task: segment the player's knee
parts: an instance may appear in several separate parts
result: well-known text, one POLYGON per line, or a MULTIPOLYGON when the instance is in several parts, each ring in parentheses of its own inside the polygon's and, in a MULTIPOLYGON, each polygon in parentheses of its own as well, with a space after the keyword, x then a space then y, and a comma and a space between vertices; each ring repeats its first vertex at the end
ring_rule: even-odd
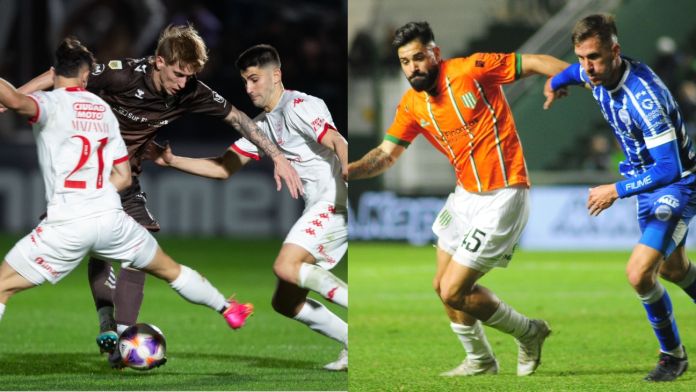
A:
POLYGON ((459 288, 453 285, 441 284, 439 292, 440 297, 443 303, 453 308, 457 309, 461 309, 466 303, 466 291, 459 288))
POLYGON ((655 282, 655 278, 651 271, 644 270, 638 269, 627 269, 626 273, 629 284, 637 291, 642 292, 654 286, 655 282))

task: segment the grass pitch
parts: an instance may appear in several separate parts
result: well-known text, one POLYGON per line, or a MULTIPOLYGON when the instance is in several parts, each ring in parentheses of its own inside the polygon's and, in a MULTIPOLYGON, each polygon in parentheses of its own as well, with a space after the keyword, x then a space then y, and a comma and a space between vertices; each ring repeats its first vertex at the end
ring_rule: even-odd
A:
MULTIPOLYGON (((0 325, 0 390, 346 390, 349 386, 347 373, 332 373, 320 369, 323 365, 336 359, 341 348, 338 344, 311 331, 303 325, 275 313, 270 306, 270 298, 275 286, 272 263, 281 245, 281 241, 233 241, 225 239, 211 239, 159 238, 163 249, 177 260, 198 270, 226 295, 237 293, 237 300, 255 303, 255 314, 241 330, 231 331, 219 315, 207 308, 187 303, 163 282, 151 277, 147 278, 144 304, 138 320, 154 324, 161 328, 167 339, 169 361, 165 366, 151 371, 141 372, 129 369, 118 371, 108 368, 105 355, 100 356, 94 340, 98 331, 97 319, 87 281, 86 262, 56 286, 48 284, 18 294, 10 300, 0 325)), ((0 247, 4 255, 19 237, 15 236, 0 236, 0 247)), ((346 265, 342 263, 334 271, 342 278, 346 279, 346 265)), ((327 305, 345 320, 347 312, 335 306, 327 305)))
MULTIPOLYGON (((438 373, 456 367, 464 357, 463 349, 450 328, 441 304, 431 288, 431 282, 435 269, 435 253, 433 247, 415 247, 399 244, 353 242, 350 246, 351 309, 350 314, 351 362, 349 391, 649 391, 696 391, 696 370, 688 370, 677 382, 655 385, 640 381, 656 363, 659 346, 646 319, 643 308, 625 279, 624 268, 630 252, 517 252, 508 269, 495 269, 480 282, 490 288, 502 299, 530 317, 548 319, 553 332, 544 347, 542 364, 535 375, 524 378, 515 376, 517 348, 512 338, 490 328, 484 328, 500 363, 500 375, 459 378, 442 378, 438 373)), ((692 357, 696 359, 696 306, 681 289, 669 283, 664 283, 671 296, 682 339, 692 357)))

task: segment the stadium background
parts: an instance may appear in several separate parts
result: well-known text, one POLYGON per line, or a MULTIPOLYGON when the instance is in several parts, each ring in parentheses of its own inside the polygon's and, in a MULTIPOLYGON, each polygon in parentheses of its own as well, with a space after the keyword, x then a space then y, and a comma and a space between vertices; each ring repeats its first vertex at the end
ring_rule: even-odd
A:
MULTIPOLYGON (((291 2, 236 0, 232 1, 126 0, 0 0, 0 75, 17 86, 48 69, 52 63, 52 53, 62 37, 72 34, 86 44, 101 62, 124 57, 143 57, 154 53, 159 32, 169 24, 193 23, 207 43, 210 59, 199 78, 251 117, 261 112, 252 106, 233 63, 240 52, 253 44, 264 43, 274 45, 281 53, 284 87, 320 97, 325 101, 339 130, 347 135, 346 90, 346 9, 344 1, 304 0, 291 2)), ((217 182, 185 175, 147 163, 142 177, 143 189, 150 196, 148 205, 161 224, 163 234, 222 235, 236 237, 283 237, 299 215, 303 203, 291 199, 285 190, 277 194, 272 176, 272 165, 264 160, 250 165, 230 181, 217 182)), ((33 226, 45 207, 41 179, 38 175, 33 139, 27 122, 12 114, 0 115, 0 232, 24 232, 33 226)), ((169 140, 175 152, 192 156, 213 156, 221 154, 240 135, 221 121, 200 115, 188 115, 161 129, 158 141, 169 140)))
MULTIPOLYGON (((392 120, 396 105, 408 86, 390 44, 394 29, 411 20, 428 20, 444 58, 464 56, 477 51, 547 53, 570 62, 575 61, 569 32, 580 17, 595 12, 610 12, 616 15, 622 54, 645 61, 662 77, 678 100, 692 136, 696 134, 696 24, 691 16, 696 10, 696 3, 678 0, 659 6, 652 0, 571 1, 559 0, 507 0, 448 2, 350 0, 349 5, 349 117, 351 158, 356 159, 378 143, 392 120)), ((589 218, 584 209, 587 185, 617 181, 617 163, 623 158, 613 136, 590 94, 575 87, 567 99, 557 102, 551 110, 543 112, 543 77, 531 77, 505 87, 523 145, 533 187, 531 217, 520 246, 527 249, 572 248, 628 249, 635 241, 638 231, 633 215, 633 200, 621 200, 598 218, 589 218)), ((415 244, 425 244, 432 240, 430 225, 456 181, 448 161, 423 138, 417 138, 393 168, 380 179, 369 181, 356 181, 351 184, 351 240, 369 239, 406 240, 415 244), (385 188, 388 192, 371 192, 385 188)), ((696 244, 695 235, 688 244, 696 244)))

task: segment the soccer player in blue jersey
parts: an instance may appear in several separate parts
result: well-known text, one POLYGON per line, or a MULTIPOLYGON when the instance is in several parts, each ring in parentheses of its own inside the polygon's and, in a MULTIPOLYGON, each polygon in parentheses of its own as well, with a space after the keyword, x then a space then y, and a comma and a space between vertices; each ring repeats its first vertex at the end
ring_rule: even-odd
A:
POLYGON ((655 368, 645 377, 645 381, 672 381, 685 372, 688 365, 686 352, 680 338, 669 295, 657 278, 659 276, 680 286, 692 299, 696 300, 696 268, 687 257, 684 245, 689 222, 696 213, 696 157, 677 104, 663 83, 649 67, 642 63, 622 56, 613 17, 606 15, 591 15, 579 21, 573 30, 572 41, 579 61, 547 81, 545 92, 547 100, 543 107, 548 108, 555 99, 563 95, 567 85, 586 85, 592 92, 621 146, 626 158, 620 165, 619 171, 627 179, 613 184, 601 185, 590 189, 587 205, 590 214, 595 216, 611 206, 616 199, 637 196, 638 220, 642 236, 632 252, 626 268, 628 280, 642 302, 660 346, 659 360, 655 368))

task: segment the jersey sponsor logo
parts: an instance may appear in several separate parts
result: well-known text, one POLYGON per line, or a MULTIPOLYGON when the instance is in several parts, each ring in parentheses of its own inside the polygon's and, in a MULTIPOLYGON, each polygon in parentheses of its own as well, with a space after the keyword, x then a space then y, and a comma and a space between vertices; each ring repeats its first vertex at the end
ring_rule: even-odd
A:
POLYGON ((669 205, 662 204, 656 208, 655 211, 655 215, 658 220, 663 221, 667 221, 671 218, 672 214, 672 209, 669 205))
POLYGON ((311 122, 311 125, 316 134, 317 132, 323 131, 325 122, 327 121, 322 117, 318 117, 311 122))
POLYGON ((122 62, 119 60, 112 60, 108 62, 108 67, 113 70, 121 70, 123 66, 122 67, 122 62))
POLYGON ((477 102, 477 98, 470 90, 463 95, 461 96, 464 106, 470 109, 474 109, 476 105, 477 102))
POLYGON ((54 277, 59 277, 60 273, 56 271, 49 265, 48 265, 42 257, 38 257, 33 261, 42 268, 47 271, 54 277))
POLYGON ((626 190, 638 189, 641 187, 652 183, 652 179, 650 175, 649 175, 644 178, 645 179, 635 181, 630 183, 626 184, 626 190))
POLYGON ((104 112, 106 111, 106 107, 104 105, 84 102, 77 102, 73 104, 73 109, 75 112, 75 116, 77 119, 98 120, 102 120, 104 116, 104 112))
POLYGON ((678 208, 680 204, 679 200, 673 196, 671 195, 664 195, 659 198, 656 203, 659 204, 665 204, 673 208, 678 208))
POLYGON ((305 101, 303 100, 305 99, 299 98, 295 98, 293 101, 293 107, 295 107, 299 104, 305 101))
POLYGON ((93 68, 92 75, 96 76, 101 74, 104 70, 105 69, 105 65, 103 64, 94 64, 93 68))
POLYGON ((144 91, 140 89, 137 89, 135 95, 136 98, 143 99, 144 93, 144 91))
POLYGON ((646 110, 652 110, 654 106, 654 102, 650 99, 649 98, 642 101, 641 102, 641 107, 646 110))

